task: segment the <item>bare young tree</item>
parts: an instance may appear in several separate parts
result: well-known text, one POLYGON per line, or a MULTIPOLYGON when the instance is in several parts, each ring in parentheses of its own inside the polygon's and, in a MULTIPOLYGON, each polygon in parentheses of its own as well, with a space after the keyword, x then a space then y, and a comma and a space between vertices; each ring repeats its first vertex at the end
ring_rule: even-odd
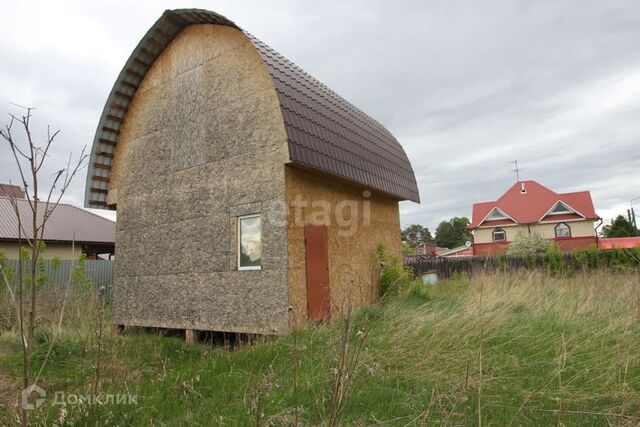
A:
MULTIPOLYGON (((31 129, 32 107, 24 107, 27 113, 21 116, 10 115, 10 121, 0 131, 0 137, 7 142, 18 170, 21 183, 26 195, 26 201, 10 196, 9 199, 14 211, 17 223, 19 254, 17 295, 16 304, 23 354, 23 389, 30 387, 30 367, 34 341, 34 333, 37 321, 38 273, 38 262, 41 256, 43 238, 47 223, 75 176, 84 166, 88 157, 84 147, 76 162, 72 162, 71 154, 65 167, 54 172, 51 183, 48 187, 42 184, 39 179, 53 143, 60 131, 51 132, 48 126, 46 139, 41 146, 36 142, 31 129), (24 246, 30 252, 29 275, 31 284, 28 300, 24 294, 24 280, 22 254, 24 246), (18 140, 14 133, 14 126, 24 134, 23 141, 18 140), (25 316, 25 311, 28 307, 28 316, 25 316)), ((21 422, 25 427, 28 423, 28 412, 22 407, 21 414, 21 422)))

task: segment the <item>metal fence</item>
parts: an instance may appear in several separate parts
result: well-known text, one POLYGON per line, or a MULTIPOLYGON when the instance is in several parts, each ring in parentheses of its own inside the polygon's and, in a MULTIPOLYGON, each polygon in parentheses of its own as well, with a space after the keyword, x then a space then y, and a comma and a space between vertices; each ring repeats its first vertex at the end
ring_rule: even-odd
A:
MULTIPOLYGON (((84 274, 87 279, 99 289, 103 288, 107 298, 110 298, 113 281, 113 275, 115 264, 115 260, 84 260, 85 267, 84 274)), ((48 283, 62 285, 68 282, 78 261, 72 260, 43 260, 44 271, 46 275, 48 283)), ((8 260, 7 264, 14 271, 11 280, 13 285, 17 284, 19 260, 8 260)), ((30 262, 24 262, 23 269, 28 272, 30 266, 30 262)))

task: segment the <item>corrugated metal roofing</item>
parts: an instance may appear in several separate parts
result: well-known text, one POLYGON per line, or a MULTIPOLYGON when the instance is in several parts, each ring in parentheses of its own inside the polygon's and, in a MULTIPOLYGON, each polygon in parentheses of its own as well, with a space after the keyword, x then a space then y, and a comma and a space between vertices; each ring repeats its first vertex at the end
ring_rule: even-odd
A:
MULTIPOLYGON (((115 243, 115 222, 73 206, 65 204, 58 204, 47 221, 43 237, 44 241, 75 241, 79 243, 115 243)), ((18 238, 18 224, 14 209, 9 198, 0 196, 0 239, 9 239, 13 240, 18 238)), ((32 213, 28 200, 16 200, 23 225, 23 236, 31 237, 30 220, 32 213)), ((38 204, 38 224, 41 224, 46 205, 43 201, 38 204)))
MULTIPOLYGON (((294 163, 322 171, 388 194, 403 200, 419 201, 418 189, 411 165, 402 147, 387 129, 294 64, 248 33, 244 32, 259 52, 271 76, 279 99, 288 137, 289 160, 294 163)), ((161 53, 186 26, 194 24, 210 24, 227 25, 242 30, 226 18, 213 12, 196 9, 166 10, 146 34, 134 50, 117 79, 103 111, 94 140, 88 172, 84 205, 88 207, 111 209, 106 203, 113 156, 118 142, 120 128, 130 103, 148 70, 161 53)))

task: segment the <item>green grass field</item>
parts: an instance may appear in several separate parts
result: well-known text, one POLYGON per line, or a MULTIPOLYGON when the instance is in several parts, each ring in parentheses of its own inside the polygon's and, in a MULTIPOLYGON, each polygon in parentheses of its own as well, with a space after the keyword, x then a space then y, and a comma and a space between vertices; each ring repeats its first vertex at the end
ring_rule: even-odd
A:
MULTIPOLYGON (((81 394, 91 393, 94 386, 97 340, 94 330, 96 310, 71 308, 63 333, 55 342, 40 381, 49 396, 44 405, 31 413, 33 425, 279 425, 323 425, 336 421, 340 425, 515 425, 640 425, 640 280, 637 274, 600 272, 561 278, 532 271, 519 274, 482 276, 448 281, 432 287, 415 284, 381 305, 360 310, 347 322, 341 321, 327 327, 309 327, 287 337, 265 340, 233 350, 209 344, 186 346, 180 337, 161 336, 134 330, 119 338, 104 337, 99 390, 103 394, 136 394, 137 404, 82 405, 52 406, 54 391, 81 394)), ((0 338, 0 368, 5 372, 4 381, 20 378, 21 358, 17 333, 5 332, 0 338)), ((49 335, 41 332, 33 369, 36 374, 49 347, 49 335)), ((13 423, 16 415, 12 408, 5 408, 0 422, 13 423)))

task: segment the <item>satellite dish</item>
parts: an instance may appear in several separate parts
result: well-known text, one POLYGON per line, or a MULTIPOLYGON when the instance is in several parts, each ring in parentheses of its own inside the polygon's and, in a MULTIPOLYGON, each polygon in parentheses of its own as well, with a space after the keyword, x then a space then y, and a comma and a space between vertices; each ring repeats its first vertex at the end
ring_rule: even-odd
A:
POLYGON ((471 243, 470 241, 466 241, 465 244, 466 247, 471 247, 471 243))

